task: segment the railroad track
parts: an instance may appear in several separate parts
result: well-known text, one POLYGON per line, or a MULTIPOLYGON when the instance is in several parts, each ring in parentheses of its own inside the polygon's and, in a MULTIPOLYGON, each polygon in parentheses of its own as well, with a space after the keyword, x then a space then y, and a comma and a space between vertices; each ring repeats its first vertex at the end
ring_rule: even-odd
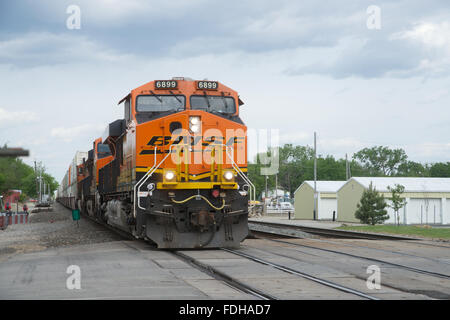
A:
POLYGON ((371 300, 380 300, 379 298, 372 296, 360 291, 346 287, 330 281, 316 277, 306 273, 278 264, 244 253, 234 249, 228 249, 222 248, 223 251, 229 252, 248 259, 261 264, 269 266, 274 268, 288 273, 294 275, 302 277, 325 286, 333 288, 343 292, 348 293, 371 300))
MULTIPOLYGON (((398 251, 389 250, 377 248, 369 247, 371 246, 357 245, 345 243, 339 243, 340 246, 355 248, 359 248, 372 250, 382 252, 391 253, 399 255, 411 257, 424 259, 442 264, 446 264, 450 265, 450 262, 446 262, 435 258, 420 256, 413 254, 406 253, 398 251)), ((329 240, 321 239, 309 239, 309 241, 315 241, 324 243, 337 244, 329 240)), ((446 247, 446 248, 450 249, 450 247, 446 247)), ((445 247, 446 246, 439 246, 441 247, 445 247)))
MULTIPOLYGON (((379 234, 370 234, 355 232, 351 232, 340 230, 326 229, 287 225, 274 223, 249 221, 249 227, 251 230, 261 234, 267 234, 272 236, 276 234, 293 237, 298 237, 302 238, 301 234, 296 234, 295 231, 298 230, 302 233, 312 229, 313 234, 330 236, 336 234, 341 238, 352 238, 378 240, 406 240, 409 242, 415 239, 379 234), (253 226, 255 225, 264 226, 263 228, 253 226)), ((308 245, 273 239, 269 237, 263 237, 267 240, 286 243, 289 244, 339 254, 380 263, 415 272, 441 278, 450 279, 449 275, 417 268, 394 263, 378 259, 355 255, 340 251, 329 249, 320 248, 308 245)), ((420 256, 410 255, 420 258, 441 262, 435 259, 420 256)), ((327 241, 320 239, 309 238, 309 240, 316 241, 327 241)), ((363 247, 373 250, 383 250, 367 247, 363 247)), ((399 254, 398 252, 387 250, 386 251, 399 254)), ((434 245, 419 242, 419 244, 434 245)), ((441 247, 448 247, 446 246, 438 246, 441 247)), ((408 254, 400 253, 404 255, 408 254)))
POLYGON ((391 235, 370 233, 366 233, 354 231, 330 229, 293 225, 256 221, 249 221, 248 223, 250 231, 252 231, 276 234, 288 236, 303 237, 310 237, 310 235, 323 236, 338 238, 353 239, 387 240, 418 240, 420 239, 391 235))
MULTIPOLYGON (((225 273, 210 265, 204 263, 180 251, 168 251, 174 256, 186 262, 198 270, 211 276, 215 279, 226 283, 231 287, 238 291, 246 293, 258 299, 265 300, 279 300, 276 296, 249 285, 225 273)), ((243 257, 255 262, 272 267, 278 270, 307 279, 312 281, 334 289, 360 297, 370 300, 379 300, 379 298, 369 295, 363 292, 340 285, 327 280, 316 277, 309 274, 292 269, 288 267, 277 264, 271 262, 239 251, 234 249, 228 249, 222 248, 221 250, 243 257)), ((95 222, 126 239, 140 241, 137 240, 129 234, 121 231, 106 224, 100 222, 94 219, 89 219, 95 222)), ((151 245, 150 243, 146 242, 147 244, 151 245)))
POLYGON ((450 249, 450 242, 449 245, 435 244, 423 242, 411 241, 406 241, 404 242, 412 243, 424 246, 438 247, 450 249))
POLYGON ((172 254, 181 259, 185 261, 192 266, 201 271, 211 276, 217 280, 223 281, 233 288, 237 290, 251 295, 259 299, 264 300, 278 300, 278 298, 263 291, 248 285, 228 275, 209 265, 203 263, 179 251, 173 251, 172 254))
MULTIPOLYGON (((279 300, 276 296, 249 285, 225 273, 210 265, 204 263, 180 251, 168 251, 173 255, 199 270, 211 276, 215 279, 224 282, 231 287, 238 291, 243 292, 261 300, 279 300)), ((350 288, 341 285, 300 271, 253 256, 235 249, 228 249, 222 248, 221 250, 243 257, 250 260, 273 268, 290 274, 295 275, 320 284, 334 289, 360 297, 370 300, 380 300, 379 298, 372 296, 360 291, 350 288)), ((101 225, 107 229, 129 240, 137 240, 129 234, 121 231, 108 225, 93 219, 89 219, 101 225)), ((282 242, 293 245, 293 243, 285 241, 271 239, 267 239, 273 241, 282 242)), ((309 246, 314 249, 320 249, 315 247, 309 246)), ((150 243, 146 242, 146 244, 151 245, 150 243)))
MULTIPOLYGON (((379 298, 372 296, 360 291, 350 288, 341 285, 294 269, 278 264, 271 262, 249 254, 241 252, 236 249, 229 249, 223 248, 220 250, 234 254, 260 264, 266 265, 278 270, 309 280, 334 289, 360 297, 370 300, 380 300, 379 298)), ((270 294, 242 282, 220 271, 213 267, 187 255, 186 255, 179 251, 173 252, 173 254, 200 270, 212 276, 218 280, 222 280, 234 288, 263 300, 278 300, 278 298, 270 294)))
MULTIPOLYGON (((238 291, 243 292, 262 300, 277 300, 277 298, 256 288, 254 288, 229 276, 213 267, 205 264, 179 251, 167 251, 176 257, 186 262, 198 270, 209 275, 215 279, 227 283, 231 287, 238 291)), ((135 238, 130 234, 122 231, 98 220, 93 218, 89 217, 89 220, 94 222, 102 226, 106 229, 115 233, 125 239, 137 241, 143 241, 150 246, 155 246, 147 241, 141 240, 135 238)), ((134 249, 134 247, 128 246, 134 249)))
POLYGON ((268 238, 263 238, 266 240, 281 243, 287 244, 298 247, 302 247, 338 254, 354 258, 380 263, 394 267, 400 268, 406 270, 427 275, 446 279, 450 279, 450 275, 438 273, 413 267, 403 265, 394 263, 379 259, 361 256, 339 251, 330 249, 321 248, 313 246, 302 244, 294 243, 287 241, 280 240, 268 238))

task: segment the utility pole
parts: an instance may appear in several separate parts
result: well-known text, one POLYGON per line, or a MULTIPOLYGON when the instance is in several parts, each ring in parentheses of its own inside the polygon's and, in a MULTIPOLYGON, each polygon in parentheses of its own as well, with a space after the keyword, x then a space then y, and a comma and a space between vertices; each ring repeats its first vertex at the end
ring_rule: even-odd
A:
POLYGON ((346 181, 349 180, 349 172, 348 159, 347 154, 345 154, 346 166, 346 181))
POLYGON ((34 162, 35 171, 36 179, 36 196, 38 196, 39 190, 38 173, 37 169, 36 160, 34 162))
POLYGON ((40 161, 39 166, 39 203, 43 202, 42 201, 42 164, 40 161))
POLYGON ((277 173, 275 178, 276 182, 275 191, 276 207, 278 211, 278 199, 277 192, 278 188, 277 177, 277 173))
POLYGON ((352 176, 351 171, 351 167, 349 162, 348 165, 348 172, 349 180, 352 176))
POLYGON ((264 202, 266 198, 267 200, 268 194, 268 177, 266 174, 265 179, 265 195, 264 199, 265 197, 264 202))
POLYGON ((268 203, 267 205, 268 191, 268 175, 266 175, 265 178, 265 196, 263 200, 264 200, 263 207, 263 211, 264 209, 263 214, 266 215, 267 213, 267 207, 268 203))
POLYGON ((317 161, 316 136, 316 132, 314 132, 314 203, 313 220, 316 220, 317 204, 317 188, 316 184, 317 176, 317 161))

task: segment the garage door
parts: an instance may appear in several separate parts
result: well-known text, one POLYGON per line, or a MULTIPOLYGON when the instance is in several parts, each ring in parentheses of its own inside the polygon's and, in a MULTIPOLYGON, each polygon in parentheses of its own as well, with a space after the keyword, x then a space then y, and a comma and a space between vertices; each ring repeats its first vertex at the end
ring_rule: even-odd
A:
MULTIPOLYGON (((333 216, 333 211, 337 213, 337 200, 332 198, 325 198, 320 200, 319 205, 319 211, 318 218, 324 220, 332 220, 333 216)), ((337 220, 337 215, 336 218, 337 220)))
POLYGON ((441 224, 442 220, 441 199, 434 199, 422 198, 420 199, 410 199, 407 210, 407 224, 441 224))
MULTIPOLYGON (((385 209, 386 210, 389 217, 389 219, 385 220, 384 223, 387 224, 396 224, 397 222, 397 216, 395 212, 391 206, 392 206, 392 201, 387 199, 385 201, 387 205, 385 209)), ((404 208, 400 209, 398 213, 399 223, 402 224, 404 223, 404 208)))
POLYGON ((444 217, 444 222, 442 223, 449 224, 450 224, 450 199, 448 199, 446 200, 444 216, 445 218, 444 217))

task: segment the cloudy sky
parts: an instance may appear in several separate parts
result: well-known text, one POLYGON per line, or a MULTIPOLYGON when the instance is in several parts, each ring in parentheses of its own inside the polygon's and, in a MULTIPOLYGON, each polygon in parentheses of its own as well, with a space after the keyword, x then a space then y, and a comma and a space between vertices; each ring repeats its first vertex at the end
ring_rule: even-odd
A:
POLYGON ((245 104, 241 110, 241 117, 251 129, 279 129, 281 143, 312 144, 314 130, 318 135, 318 153, 342 157, 365 147, 380 145, 404 148, 412 160, 424 162, 450 161, 450 8, 448 0, 348 1, 237 1, 185 0, 157 1, 81 0, 77 1, 23 0, 12 1, 0 0, 0 143, 27 148, 31 153, 25 162, 42 161, 59 182, 77 150, 87 151, 109 122, 121 117, 124 113, 116 103, 132 89, 151 80, 182 76, 220 81, 238 91, 245 104), (67 21, 71 14, 66 12, 70 5, 77 5, 81 12, 80 29, 67 29, 67 21), (380 8, 379 28, 374 28, 378 22, 370 6, 380 8))

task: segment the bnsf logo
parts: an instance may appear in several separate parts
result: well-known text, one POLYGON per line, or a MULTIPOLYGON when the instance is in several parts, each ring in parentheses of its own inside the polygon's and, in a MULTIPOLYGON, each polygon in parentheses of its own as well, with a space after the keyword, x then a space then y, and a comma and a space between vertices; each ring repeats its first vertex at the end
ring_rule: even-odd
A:
POLYGON ((202 136, 189 137, 187 136, 180 136, 175 138, 171 144, 172 138, 171 136, 153 136, 146 145, 151 146, 160 146, 172 144, 176 145, 181 143, 187 145, 190 139, 190 145, 193 146, 199 145, 200 141, 203 146, 208 146, 211 144, 224 144, 228 146, 235 144, 242 143, 245 141, 245 137, 230 137, 226 143, 225 142, 226 138, 219 136, 214 136, 206 137, 204 140, 202 136))
MULTIPOLYGON (((140 152, 140 155, 154 154, 155 150, 154 147, 157 147, 156 153, 159 154, 164 153, 168 153, 170 150, 162 150, 158 148, 158 147, 172 145, 184 144, 188 144, 191 146, 201 146, 206 147, 210 146, 223 144, 227 146, 231 146, 235 144, 243 144, 245 141, 245 137, 241 136, 237 136, 226 138, 222 136, 209 136, 205 138, 202 136, 179 136, 174 138, 174 140, 172 136, 152 136, 146 146, 150 147, 151 150, 145 149, 140 152)), ((194 150, 195 153, 202 150, 194 150)), ((175 152, 175 150, 171 150, 170 152, 175 152)), ((238 150, 242 150, 239 147, 238 150)))

